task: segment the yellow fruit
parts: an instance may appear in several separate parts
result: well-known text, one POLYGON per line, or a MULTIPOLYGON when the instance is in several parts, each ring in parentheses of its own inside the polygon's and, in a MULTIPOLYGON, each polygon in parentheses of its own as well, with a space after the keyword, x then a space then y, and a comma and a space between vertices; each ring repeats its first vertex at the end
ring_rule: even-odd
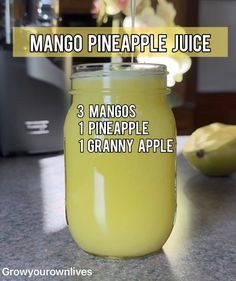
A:
POLYGON ((213 123, 213 124, 197 129, 190 137, 187 142, 183 149, 183 153, 187 161, 194 167, 198 169, 207 175, 214 176, 225 176, 230 174, 236 171, 236 125, 227 125, 219 123, 213 123))

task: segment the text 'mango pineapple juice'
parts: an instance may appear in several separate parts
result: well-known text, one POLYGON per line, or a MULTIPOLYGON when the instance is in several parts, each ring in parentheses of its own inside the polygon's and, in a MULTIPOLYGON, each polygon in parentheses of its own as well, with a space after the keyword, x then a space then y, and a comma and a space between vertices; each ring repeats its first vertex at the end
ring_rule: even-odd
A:
POLYGON ((95 64, 91 65, 81 65, 76 67, 72 76, 72 88, 73 102, 66 119, 64 131, 65 137, 66 198, 67 219, 71 234, 80 247, 86 251, 97 255, 113 257, 133 257, 145 255, 160 250, 168 238, 172 229, 176 208, 175 173, 175 147, 176 131, 174 118, 166 98, 167 91, 166 80, 167 71, 165 65, 121 64, 95 64), (104 122, 110 122, 114 134, 102 134, 94 129, 96 124, 104 125, 104 122), (127 127, 139 123, 139 127, 130 131, 119 128, 122 122, 127 122, 127 127), (171 152, 167 150, 167 140, 173 141, 173 148, 171 152), (149 139, 149 147, 141 146, 141 139, 143 145, 149 139), (151 146, 152 140, 156 140, 156 148, 151 146), (104 111, 109 106, 110 110, 104 111), (119 152, 113 151, 120 148, 119 152))

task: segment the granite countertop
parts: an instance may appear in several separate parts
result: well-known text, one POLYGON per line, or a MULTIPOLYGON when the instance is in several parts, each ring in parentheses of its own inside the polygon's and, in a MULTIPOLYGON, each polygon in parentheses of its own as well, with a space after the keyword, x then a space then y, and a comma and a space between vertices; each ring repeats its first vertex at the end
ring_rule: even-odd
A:
MULTIPOLYGON (((108 260, 92 256, 79 249, 73 241, 65 224, 64 207, 64 178, 63 155, 48 155, 0 158, 0 215, 1 219, 0 228, 0 280, 28 280, 25 276, 2 276, 2 268, 19 269, 67 269, 73 267, 77 269, 92 269, 93 275, 89 277, 33 277, 29 280, 82 280, 119 281, 123 280, 132 281, 209 281, 236 280, 236 176, 221 178, 209 178, 192 169, 186 162, 180 152, 177 159, 177 181, 178 199, 177 220, 173 231, 169 239, 160 253, 141 258, 128 260, 108 260)), ((178 150, 180 151, 185 138, 178 138, 178 150)))

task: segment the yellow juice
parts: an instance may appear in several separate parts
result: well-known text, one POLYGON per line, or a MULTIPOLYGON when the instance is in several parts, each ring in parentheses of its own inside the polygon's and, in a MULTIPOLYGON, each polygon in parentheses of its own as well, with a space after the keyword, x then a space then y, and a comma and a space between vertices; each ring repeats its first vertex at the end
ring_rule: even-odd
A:
MULTIPOLYGON (((64 131, 65 137, 66 196, 66 205, 68 226, 73 237, 80 247, 86 251, 97 255, 115 257, 133 257, 145 255, 160 250, 168 238, 172 229, 176 208, 175 173, 175 153, 163 153, 159 152, 138 153, 139 139, 175 139, 175 121, 166 99, 166 75, 165 71, 145 69, 113 69, 109 64, 110 70, 109 74, 100 71, 89 74, 72 77, 73 102, 66 119, 64 131), (136 118, 112 118, 104 120, 121 121, 149 121, 148 127, 149 135, 130 135, 126 134, 121 136, 104 136, 88 135, 86 126, 90 120, 88 110, 90 104, 112 104, 129 105, 134 104, 136 108, 136 118), (119 139, 133 138, 134 142, 131 153, 90 153, 85 150, 81 154, 79 140, 83 138, 86 145, 87 140, 96 138, 119 139), (79 119, 77 105, 84 105, 84 117, 79 119), (84 121, 84 134, 81 136, 79 122, 84 121)), ((102 120, 100 117, 92 121, 102 120)))

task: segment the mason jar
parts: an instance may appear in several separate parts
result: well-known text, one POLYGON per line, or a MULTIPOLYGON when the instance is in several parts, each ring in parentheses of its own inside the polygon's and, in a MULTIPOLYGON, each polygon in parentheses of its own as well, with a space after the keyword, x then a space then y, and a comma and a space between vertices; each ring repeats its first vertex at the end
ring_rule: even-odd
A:
POLYGON ((78 245, 86 252, 101 256, 122 258, 143 256, 160 250, 170 235, 173 225, 176 209, 175 167, 176 163, 176 130, 174 117, 167 101, 167 66, 154 64, 107 64, 91 64, 75 66, 71 80, 71 87, 72 103, 66 118, 64 130, 65 163, 66 179, 66 204, 67 222, 72 236, 78 245))

